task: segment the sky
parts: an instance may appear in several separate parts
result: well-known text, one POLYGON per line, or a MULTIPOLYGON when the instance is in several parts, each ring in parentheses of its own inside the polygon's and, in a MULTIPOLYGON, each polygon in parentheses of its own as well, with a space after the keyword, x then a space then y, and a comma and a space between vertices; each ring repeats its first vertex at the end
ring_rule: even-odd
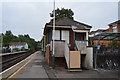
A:
POLYGON ((119 0, 118 7, 118 18, 120 21, 120 2, 119 0))
MULTIPOLYGON (((37 41, 42 39, 43 34, 43 29, 46 23, 50 21, 51 17, 50 19, 49 13, 53 10, 53 3, 52 1, 40 2, 33 2, 28 1, 24 2, 17 2, 13 1, 11 2, 5 1, 7 2, 1 2, 0 5, 0 27, 1 25, 0 29, 2 33, 5 33, 6 30, 11 30, 14 35, 27 34, 28 34, 37 41)), ((110 1, 106 2, 86 2, 73 1, 59 2, 56 1, 56 8, 63 8, 72 9, 74 13, 74 16, 73 16, 76 21, 82 22, 84 23, 92 26, 92 28, 91 30, 103 29, 107 29, 108 28, 108 24, 118 20, 118 3, 117 1, 113 2, 110 1)))

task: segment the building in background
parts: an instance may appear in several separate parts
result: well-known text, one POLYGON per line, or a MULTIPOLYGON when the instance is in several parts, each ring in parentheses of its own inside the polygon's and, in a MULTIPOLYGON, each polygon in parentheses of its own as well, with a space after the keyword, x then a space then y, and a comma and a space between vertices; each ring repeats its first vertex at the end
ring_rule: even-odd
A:
POLYGON ((109 24, 109 30, 108 28, 107 32, 120 32, 120 20, 114 22, 109 24))
POLYGON ((11 49, 11 53, 12 52, 16 49, 21 51, 22 49, 27 50, 28 48, 28 44, 24 42, 13 42, 9 44, 9 48, 11 49))
POLYGON ((93 49, 94 58, 93 56, 95 69, 100 69, 119 70, 120 68, 120 63, 119 61, 120 57, 120 53, 119 55, 120 51, 120 20, 116 21, 107 25, 110 27, 107 29, 101 30, 99 29, 95 31, 91 31, 90 36, 89 36, 90 38, 90 42, 92 43, 93 49))
POLYGON ((107 29, 99 29, 95 31, 91 31, 89 34, 89 37, 91 37, 91 44, 92 42, 94 46, 98 44, 105 45, 105 46, 109 46, 109 44, 111 44, 113 42, 118 43, 119 46, 120 44, 120 20, 116 21, 107 25, 110 27, 107 29))

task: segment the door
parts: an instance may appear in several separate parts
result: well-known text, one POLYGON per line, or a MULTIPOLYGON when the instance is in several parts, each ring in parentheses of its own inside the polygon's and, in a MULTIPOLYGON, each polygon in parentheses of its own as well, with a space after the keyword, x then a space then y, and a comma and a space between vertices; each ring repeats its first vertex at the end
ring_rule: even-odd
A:
POLYGON ((81 58, 80 51, 70 51, 70 68, 81 68, 81 58))

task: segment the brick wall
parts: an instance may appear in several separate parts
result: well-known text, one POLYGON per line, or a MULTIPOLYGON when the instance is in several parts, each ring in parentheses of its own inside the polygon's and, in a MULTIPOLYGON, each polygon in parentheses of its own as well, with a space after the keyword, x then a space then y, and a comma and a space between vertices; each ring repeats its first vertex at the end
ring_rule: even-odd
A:
POLYGON ((55 66, 62 67, 63 67, 67 68, 67 64, 65 58, 66 57, 55 57, 55 66))
POLYGON ((120 32, 120 23, 118 23, 117 28, 118 28, 118 32, 120 32))
POLYGON ((113 32, 113 27, 114 26, 110 25, 108 31, 109 32, 113 32))
MULTIPOLYGON (((102 45, 102 44, 106 46, 110 45, 108 44, 112 42, 111 40, 103 40, 97 41, 99 40, 93 40, 93 44, 96 45, 97 45, 99 41, 100 45, 102 45)), ((119 44, 120 44, 120 41, 115 41, 119 44)))
POLYGON ((46 49, 46 53, 45 58, 49 66, 51 66, 51 57, 50 50, 50 46, 47 46, 46 49))
POLYGON ((72 30, 70 30, 70 45, 71 43, 70 49, 73 50, 74 48, 74 35, 72 30))

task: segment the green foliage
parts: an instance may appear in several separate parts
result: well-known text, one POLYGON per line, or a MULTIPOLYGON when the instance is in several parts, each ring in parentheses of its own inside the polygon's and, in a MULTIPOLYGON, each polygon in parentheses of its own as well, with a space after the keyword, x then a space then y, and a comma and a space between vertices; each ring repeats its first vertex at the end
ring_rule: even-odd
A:
POLYGON ((21 51, 17 48, 14 48, 13 51, 18 52, 16 51, 21 51))
POLYGON ((13 42, 26 42, 27 43, 29 48, 31 49, 29 50, 37 50, 37 44, 35 40, 29 37, 28 33, 27 35, 18 35, 18 37, 14 39, 13 38, 13 42))
POLYGON ((5 35, 4 33, 3 36, 3 46, 5 47, 9 47, 9 44, 12 42, 26 42, 27 43, 30 50, 38 50, 38 42, 37 42, 32 38, 29 37, 31 36, 27 35, 29 34, 23 35, 14 36, 11 31, 6 31, 5 35))
POLYGON ((23 47, 22 46, 21 51, 25 51, 25 48, 23 47))
MULTIPOLYGON (((61 9, 57 8, 55 11, 55 15, 56 19, 58 19, 63 17, 67 17, 71 19, 73 19, 74 12, 70 9, 66 9, 62 8, 61 9)), ((55 17, 53 15, 54 11, 53 10, 51 14, 50 12, 50 17, 55 17)))
POLYGON ((0 48, 2 48, 2 38, 3 38, 2 34, 0 34, 0 48))
POLYGON ((11 31, 6 31, 5 35, 4 33, 3 36, 3 46, 8 47, 9 47, 9 43, 12 42, 12 41, 14 37, 11 31))

